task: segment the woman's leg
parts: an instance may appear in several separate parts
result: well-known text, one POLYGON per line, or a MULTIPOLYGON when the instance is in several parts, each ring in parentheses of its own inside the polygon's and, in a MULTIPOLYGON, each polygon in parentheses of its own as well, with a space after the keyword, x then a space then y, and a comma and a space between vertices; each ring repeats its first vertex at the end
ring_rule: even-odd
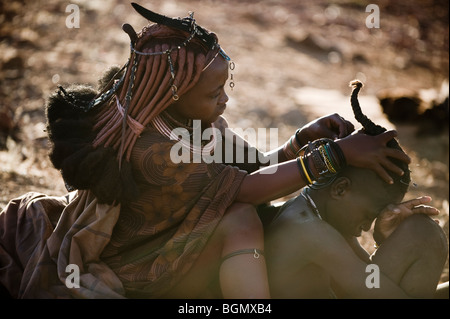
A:
POLYGON ((222 260, 220 270, 220 282, 222 293, 224 298, 270 298, 265 259, 263 254, 264 248, 264 236, 262 224, 254 207, 246 204, 234 204, 224 217, 223 221, 219 226, 220 231, 224 232, 224 243, 222 253, 222 260))
POLYGON ((229 207, 204 249, 190 270, 179 284, 164 297, 171 298, 196 298, 205 296, 205 291, 213 281, 219 277, 222 297, 227 298, 270 298, 266 269, 265 258, 261 253, 264 249, 264 242, 263 227, 254 207, 247 204, 236 203, 229 207), (259 256, 255 258, 255 248, 259 256))

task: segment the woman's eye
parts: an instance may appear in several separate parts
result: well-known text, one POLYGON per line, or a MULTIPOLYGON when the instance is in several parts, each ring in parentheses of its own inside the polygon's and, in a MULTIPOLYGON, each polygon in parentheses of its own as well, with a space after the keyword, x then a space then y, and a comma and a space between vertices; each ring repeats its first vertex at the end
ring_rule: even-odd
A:
POLYGON ((220 92, 217 93, 213 95, 212 96, 213 99, 218 98, 220 96, 220 92))

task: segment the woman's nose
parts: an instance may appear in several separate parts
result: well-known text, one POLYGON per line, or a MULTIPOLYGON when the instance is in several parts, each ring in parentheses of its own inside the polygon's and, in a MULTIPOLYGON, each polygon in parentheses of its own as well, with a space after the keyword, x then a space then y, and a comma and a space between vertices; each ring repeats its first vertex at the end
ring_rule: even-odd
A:
POLYGON ((222 93, 220 100, 219 98, 219 104, 226 104, 229 100, 229 98, 225 91, 223 91, 223 95, 222 93))

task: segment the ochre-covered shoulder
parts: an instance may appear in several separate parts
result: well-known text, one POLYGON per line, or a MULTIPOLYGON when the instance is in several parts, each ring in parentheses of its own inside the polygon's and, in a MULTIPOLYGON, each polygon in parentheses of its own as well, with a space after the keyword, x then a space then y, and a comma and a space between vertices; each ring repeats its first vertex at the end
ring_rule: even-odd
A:
POLYGON ((176 140, 172 140, 160 134, 155 129, 149 128, 141 136, 136 142, 130 159, 136 176, 139 183, 145 183, 160 187, 176 185, 189 184, 195 183, 197 188, 205 187, 209 183, 226 170, 240 170, 236 167, 232 167, 219 162, 205 162, 202 156, 194 156, 188 148, 181 148, 176 140))
POLYGON ((283 237, 285 241, 293 242, 302 247, 303 256, 311 261, 315 259, 318 254, 327 253, 331 247, 335 246, 336 239, 341 236, 333 227, 326 222, 322 220, 314 213, 301 196, 299 196, 286 202, 281 208, 280 214, 273 222, 268 230, 273 238, 283 237))
POLYGON ((136 177, 142 182, 145 181, 154 185, 170 185, 176 183, 175 178, 181 169, 187 173, 191 172, 195 168, 191 165, 183 165, 183 169, 176 163, 171 159, 171 152, 177 141, 169 139, 169 138, 162 135, 157 131, 150 127, 143 132, 136 142, 130 159, 135 172, 136 177))

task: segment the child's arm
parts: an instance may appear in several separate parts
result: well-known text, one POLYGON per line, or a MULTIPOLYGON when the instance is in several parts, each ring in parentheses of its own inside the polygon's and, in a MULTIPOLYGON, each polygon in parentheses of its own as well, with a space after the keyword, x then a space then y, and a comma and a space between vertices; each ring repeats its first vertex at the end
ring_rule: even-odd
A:
POLYGON ((361 245, 357 237, 353 236, 352 237, 346 238, 346 240, 357 256, 363 261, 368 264, 370 264, 371 263, 370 256, 369 252, 363 247, 361 245))
POLYGON ((390 205, 385 208, 376 219, 373 236, 375 241, 379 245, 388 237, 392 234, 399 224, 406 218, 414 214, 420 213, 432 216, 439 214, 439 210, 433 207, 424 204, 429 203, 432 199, 428 196, 423 196, 418 198, 406 201, 396 205, 390 205))

